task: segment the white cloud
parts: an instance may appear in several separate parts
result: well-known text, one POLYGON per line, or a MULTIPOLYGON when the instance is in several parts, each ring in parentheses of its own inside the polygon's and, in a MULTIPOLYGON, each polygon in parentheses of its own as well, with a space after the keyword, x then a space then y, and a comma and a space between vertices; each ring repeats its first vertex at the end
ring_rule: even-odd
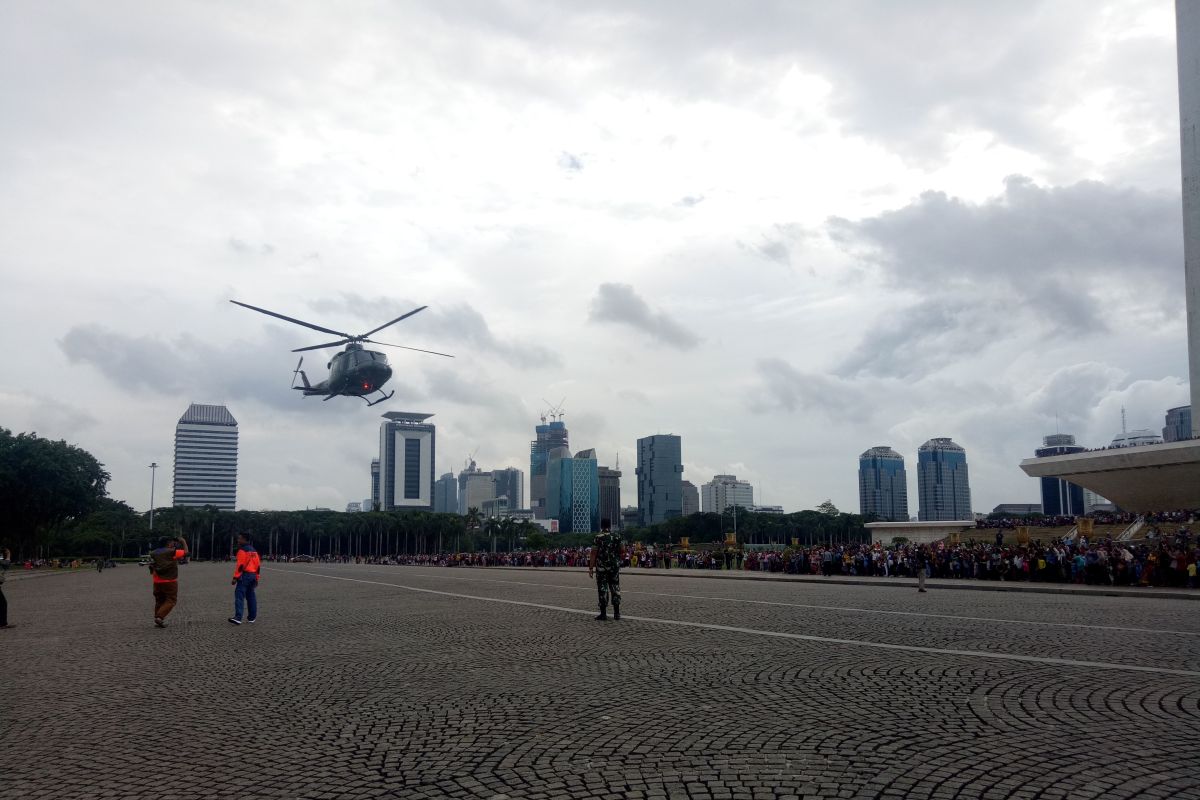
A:
POLYGON ((929 436, 951 434, 970 447, 979 506, 1037 496, 1015 464, 1051 425, 1051 405, 1092 444, 1109 435, 1121 402, 1151 426, 1156 405, 1179 403, 1182 351, 1179 313, 1178 152, 1170 14, 1150 0, 1038 2, 1023 7, 950 2, 762 3, 753 14, 726 2, 584 5, 410 3, 345 9, 248 3, 172 8, 150 15, 138 4, 10 4, 0 10, 0 232, 0 334, 10 346, 0 382, 0 414, 43 435, 75 437, 112 468, 114 494, 145 507, 145 463, 168 460, 173 425, 189 401, 231 401, 243 426, 243 498, 248 505, 333 505, 362 498, 380 410, 352 401, 306 402, 287 389, 295 348, 321 340, 227 304, 236 298, 326 324, 365 330, 416 304, 431 307, 384 339, 456 354, 454 362, 396 350, 393 406, 437 413, 440 471, 478 447, 484 464, 524 464, 541 397, 567 396, 573 446, 623 456, 626 503, 633 502, 634 439, 659 430, 683 434, 685 459, 698 470, 743 465, 783 504, 856 506, 855 456, 871 444, 889 442, 908 455, 929 436))

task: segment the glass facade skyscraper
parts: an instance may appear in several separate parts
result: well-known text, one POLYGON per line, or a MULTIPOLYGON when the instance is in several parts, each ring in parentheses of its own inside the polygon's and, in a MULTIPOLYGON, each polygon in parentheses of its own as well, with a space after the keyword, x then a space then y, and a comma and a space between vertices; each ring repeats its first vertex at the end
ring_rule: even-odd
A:
POLYGON ((1167 410, 1165 417, 1165 426, 1163 430, 1162 437, 1165 442, 1180 441, 1190 439, 1192 435, 1192 411, 1191 406, 1181 406, 1167 410))
POLYGON ((644 526, 658 524, 668 519, 682 516, 683 509, 682 492, 682 481, 681 438, 676 435, 653 435, 638 440, 637 470, 639 525, 644 526))
POLYGON ((598 465, 593 451, 581 451, 573 457, 551 457, 548 462, 547 479, 547 518, 559 520, 559 531, 563 533, 584 533, 598 531, 600 523, 600 495, 598 465))
MULTIPOLYGON (((1043 477, 1039 479, 1042 499, 1042 513, 1048 516, 1078 516, 1086 513, 1084 494, 1083 488, 1056 477, 1043 477)), ((1035 450, 1036 457, 1044 457, 1083 452, 1085 448, 1076 444, 1074 435, 1069 434, 1054 434, 1043 437, 1043 446, 1035 450)))
POLYGON ((964 449, 948 438, 932 438, 918 449, 919 521, 934 521, 972 520, 974 515, 972 510, 966 457, 964 449))
POLYGON ((568 431, 564 422, 557 420, 546 423, 543 416, 543 424, 536 426, 536 438, 531 442, 530 479, 530 507, 536 519, 547 519, 547 473, 550 451, 559 447, 568 447, 568 431))
POLYGON ((454 473, 445 473, 435 482, 434 493, 434 513, 458 513, 458 484, 454 473))
POLYGON ((905 522, 909 520, 907 493, 907 479, 903 456, 887 446, 875 446, 860 455, 859 476, 860 510, 861 515, 871 514, 884 521, 905 522))
POLYGON ((495 496, 507 498, 509 510, 524 509, 524 472, 514 467, 492 470, 493 478, 495 482, 495 496))

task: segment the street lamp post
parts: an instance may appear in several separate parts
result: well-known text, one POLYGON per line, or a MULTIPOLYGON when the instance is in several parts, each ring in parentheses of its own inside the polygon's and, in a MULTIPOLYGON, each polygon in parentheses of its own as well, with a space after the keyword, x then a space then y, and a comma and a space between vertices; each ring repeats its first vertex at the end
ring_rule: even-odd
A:
POLYGON ((149 529, 151 534, 151 538, 153 538, 154 521, 154 515, 155 505, 154 500, 156 471, 158 466, 156 462, 152 462, 149 466, 152 472, 152 478, 150 500, 150 506, 149 529))

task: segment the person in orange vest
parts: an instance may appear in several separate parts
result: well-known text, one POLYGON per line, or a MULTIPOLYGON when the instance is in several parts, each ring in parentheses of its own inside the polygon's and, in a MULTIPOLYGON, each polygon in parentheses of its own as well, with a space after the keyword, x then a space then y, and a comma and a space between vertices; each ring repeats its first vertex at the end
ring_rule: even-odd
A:
POLYGON ((243 605, 245 604, 248 615, 246 620, 250 623, 255 623, 257 616, 256 587, 258 583, 261 564, 260 556, 254 548, 249 535, 245 533, 239 533, 238 541, 237 561, 231 585, 235 585, 234 615, 227 620, 234 625, 242 624, 243 605))
POLYGON ((149 570, 152 577, 155 606, 154 613, 154 624, 160 628, 166 627, 166 617, 176 605, 178 598, 178 561, 187 556, 188 550, 185 538, 181 535, 177 537, 163 537, 160 541, 160 547, 150 552, 149 570))

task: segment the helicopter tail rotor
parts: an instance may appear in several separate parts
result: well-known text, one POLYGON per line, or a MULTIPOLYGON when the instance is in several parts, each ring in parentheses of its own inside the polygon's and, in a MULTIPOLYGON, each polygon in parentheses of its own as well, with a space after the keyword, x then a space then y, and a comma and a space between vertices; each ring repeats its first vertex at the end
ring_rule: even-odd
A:
POLYGON ((303 357, 301 357, 294 371, 293 376, 292 388, 299 388, 310 389, 311 387, 305 373, 301 368, 303 363, 303 357), (297 375, 301 380, 304 387, 296 387, 296 379, 297 375))

